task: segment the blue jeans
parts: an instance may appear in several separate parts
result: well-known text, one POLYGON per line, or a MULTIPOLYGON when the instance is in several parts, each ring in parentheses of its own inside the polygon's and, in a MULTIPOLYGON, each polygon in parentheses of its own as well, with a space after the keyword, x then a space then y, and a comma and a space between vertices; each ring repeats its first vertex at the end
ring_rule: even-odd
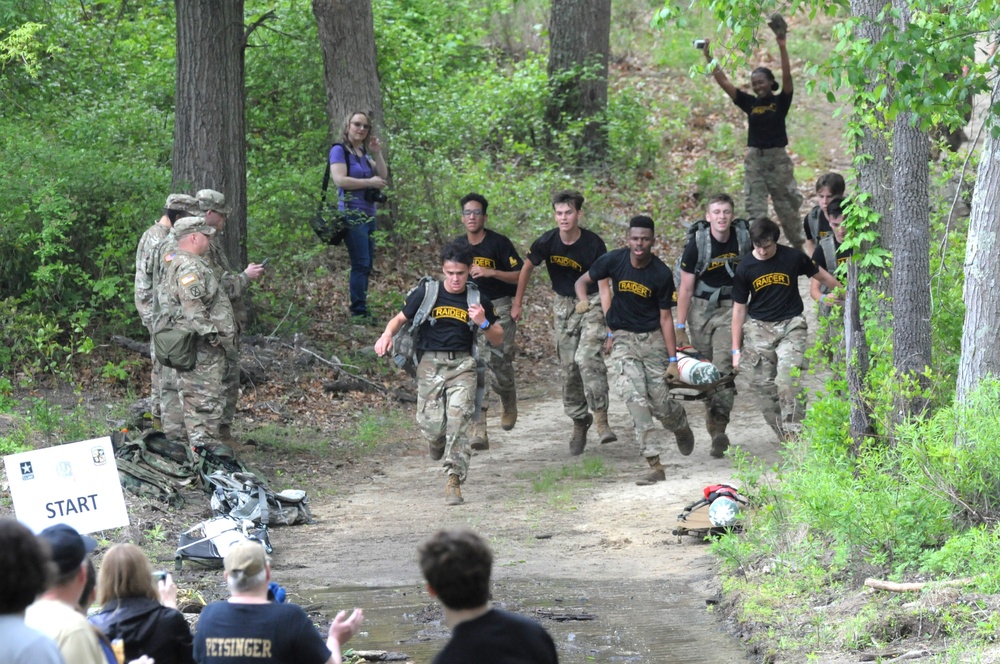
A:
POLYGON ((351 314, 357 316, 365 316, 369 314, 367 307, 367 295, 369 279, 374 260, 375 246, 373 234, 376 229, 376 218, 366 216, 367 221, 355 224, 351 223, 344 242, 348 250, 351 266, 349 281, 350 307, 351 314))

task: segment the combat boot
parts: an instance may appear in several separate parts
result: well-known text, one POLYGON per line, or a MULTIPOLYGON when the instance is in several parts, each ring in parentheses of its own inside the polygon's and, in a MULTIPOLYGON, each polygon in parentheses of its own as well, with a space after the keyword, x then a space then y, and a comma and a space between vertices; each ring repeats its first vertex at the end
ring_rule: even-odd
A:
POLYGON ((452 506, 464 503, 464 500, 461 494, 460 478, 454 474, 449 474, 446 489, 446 505, 452 506))
POLYGON ((233 437, 230 425, 222 424, 219 429, 219 440, 232 448, 240 443, 233 437))
POLYGON ((614 442, 618 440, 617 436, 614 431, 610 428, 608 421, 608 413, 606 409, 604 410, 595 410, 593 414, 594 420, 600 440, 600 444, 605 444, 614 442))
POLYGON ((694 448, 695 441, 693 433, 689 426, 685 425, 684 428, 674 431, 677 447, 682 456, 686 456, 690 455, 694 448))
POLYGON ((517 402, 516 391, 509 394, 501 394, 502 409, 501 422, 501 426, 504 431, 508 431, 513 429, 516 423, 518 414, 517 407, 517 402))
POLYGON ((711 437, 711 444, 710 455, 715 458, 723 458, 725 451, 729 448, 730 442, 726 432, 726 427, 728 423, 728 418, 709 412, 706 416, 706 428, 711 437))
POLYGON ((593 422, 593 416, 588 412, 583 419, 573 420, 574 424, 573 433, 569 443, 570 454, 574 456, 582 454, 586 444, 587 433, 593 422))
POLYGON ((436 461, 442 459, 446 448, 446 437, 443 435, 438 437, 435 441, 431 441, 428 443, 429 451, 429 455, 431 459, 436 461))
POLYGON ((470 446, 472 450, 481 451, 490 449, 486 425, 486 411, 481 411, 478 419, 473 420, 471 423, 470 446))
POLYGON ((647 461, 650 467, 650 471, 636 480, 635 484, 641 486, 647 486, 652 485, 658 482, 665 481, 665 468, 661 463, 658 455, 653 457, 648 457, 647 461))

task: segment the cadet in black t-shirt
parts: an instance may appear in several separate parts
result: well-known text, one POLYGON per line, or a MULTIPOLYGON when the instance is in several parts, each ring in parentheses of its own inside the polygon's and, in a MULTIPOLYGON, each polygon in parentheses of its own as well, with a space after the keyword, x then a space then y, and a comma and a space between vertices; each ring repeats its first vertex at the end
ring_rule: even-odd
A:
POLYGON ((741 363, 741 346, 745 340, 748 360, 754 368, 752 382, 764 418, 781 439, 785 439, 796 432, 804 414, 804 399, 794 369, 802 370, 806 341, 807 325, 802 313, 804 308, 798 289, 799 276, 809 276, 834 289, 840 285, 834 277, 799 251, 778 245, 779 229, 773 221, 763 218, 755 221, 750 230, 755 250, 742 259, 734 277, 733 289, 732 342, 733 364, 738 371, 741 363))
MULTIPOLYGON (((618 440, 607 421, 608 389, 606 370, 602 352, 606 331, 603 308, 598 306, 578 311, 574 284, 607 249, 603 240, 596 234, 579 226, 584 198, 579 192, 563 191, 553 195, 553 207, 558 227, 544 234, 533 243, 519 278, 511 312, 512 318, 517 321, 521 314, 524 294, 534 268, 545 261, 554 292, 553 311, 556 348, 563 376, 563 401, 565 414, 573 420, 574 428, 569 444, 570 453, 575 456, 583 452, 589 427, 596 423, 601 444, 618 440)), ((611 297, 606 284, 588 286, 587 293, 591 304, 595 305, 611 297)))
MULTIPOLYGON (((744 221, 734 230, 734 201, 726 194, 717 194, 709 198, 706 207, 707 230, 697 230, 684 249, 682 256, 676 322, 678 347, 691 345, 718 368, 723 376, 733 372, 731 349, 732 297, 733 274, 743 255, 752 249, 744 221), (698 239, 701 232, 708 235, 706 256, 699 257, 698 239), (701 273, 697 273, 702 263, 704 267, 701 273)), ((704 400, 706 411, 706 427, 712 440, 710 454, 716 458, 721 458, 731 443, 726 432, 734 402, 735 390, 730 388, 713 393, 704 400)))
POLYGON ((665 480, 665 469, 660 459, 662 450, 653 421, 654 416, 667 429, 674 432, 677 446, 683 456, 693 451, 694 437, 688 425, 684 408, 669 397, 666 377, 678 378, 675 335, 671 310, 674 298, 674 283, 671 271, 651 250, 655 242, 654 224, 651 218, 642 215, 631 218, 627 238, 627 247, 604 254, 575 284, 579 307, 589 307, 588 286, 605 279, 610 279, 612 295, 610 304, 604 306, 608 326, 608 343, 618 379, 618 388, 632 417, 642 453, 651 469, 636 482, 640 485, 649 485, 665 480))
MULTIPOLYGON (((745 173, 744 187, 746 211, 749 219, 767 217, 769 195, 787 240, 792 247, 801 251, 804 242, 803 231, 798 215, 803 199, 795 180, 793 163, 787 153, 788 139, 784 122, 792 103, 793 83, 789 58, 786 46, 786 26, 783 18, 775 13, 768 22, 775 34, 781 57, 782 81, 779 94, 773 94, 780 89, 772 71, 765 67, 758 67, 751 74, 752 95, 737 89, 717 64, 713 68, 713 76, 718 84, 748 117, 748 148, 744 159, 745 173)), ((706 39, 703 52, 707 62, 711 65, 710 40, 706 39)))
POLYGON ((830 202, 835 198, 842 198, 847 187, 843 177, 839 173, 830 172, 822 175, 818 178, 815 187, 817 205, 803 218, 803 227, 805 239, 805 254, 812 256, 815 249, 821 239, 832 233, 827 214, 830 202))
MULTIPOLYGON (((839 266, 848 261, 853 253, 851 249, 842 249, 841 246, 846 238, 846 229, 844 225, 844 208, 846 204, 843 198, 836 197, 829 201, 827 208, 830 214, 830 234, 822 238, 817 244, 812 257, 815 263, 835 275, 839 266)), ((839 292, 833 292, 824 285, 814 280, 811 284, 810 297, 819 303, 819 315, 826 318, 831 312, 833 307, 842 305, 843 301, 839 292)), ((832 341, 829 333, 826 341, 832 341)))
MULTIPOLYGON (((467 285, 472 258, 468 243, 451 242, 443 248, 441 256, 444 279, 438 286, 438 295, 428 318, 418 329, 417 348, 420 359, 417 369, 418 394, 417 423, 428 442, 431 459, 438 460, 445 456, 444 466, 447 470, 446 505, 457 505, 464 502, 460 487, 466 478, 471 454, 467 433, 474 412, 477 376, 476 361, 472 354, 477 327, 493 346, 502 342, 503 332, 489 298, 480 294, 480 304, 470 304, 467 285)), ((427 286, 421 286, 408 296, 401 312, 391 319, 374 346, 376 354, 383 357, 391 348, 393 336, 417 313, 427 286)))
POLYGON ((486 384, 481 409, 473 418, 470 445, 473 450, 489 450, 489 442, 486 424, 486 411, 490 408, 490 391, 495 391, 500 397, 502 405, 501 425, 504 431, 513 429, 517 419, 517 399, 514 367, 516 323, 511 316, 511 308, 523 262, 510 239, 501 234, 486 228, 488 201, 478 193, 470 193, 461 199, 462 220, 467 232, 462 238, 468 243, 473 254, 473 263, 469 273, 473 281, 492 302, 504 333, 502 345, 495 347, 489 346, 481 336, 479 354, 487 359, 492 379, 486 384))

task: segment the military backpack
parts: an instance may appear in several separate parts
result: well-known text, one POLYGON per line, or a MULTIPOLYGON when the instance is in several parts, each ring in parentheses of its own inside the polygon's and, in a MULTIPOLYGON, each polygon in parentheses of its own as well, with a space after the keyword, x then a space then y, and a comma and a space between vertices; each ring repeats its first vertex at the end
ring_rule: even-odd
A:
MULTIPOLYGON (((736 267, 743 256, 752 251, 748 221, 744 219, 736 219, 732 222, 731 231, 736 233, 739 256, 711 259, 711 227, 707 220, 702 219, 691 223, 687 228, 684 247, 694 238, 697 250, 697 259, 694 271, 695 281, 694 295, 708 300, 715 305, 721 297, 730 297, 732 287, 728 286, 714 288, 705 284, 701 277, 712 263, 722 262, 730 277, 734 276, 736 267)), ((677 260, 673 272, 675 289, 679 291, 681 278, 681 264, 684 252, 677 260)))

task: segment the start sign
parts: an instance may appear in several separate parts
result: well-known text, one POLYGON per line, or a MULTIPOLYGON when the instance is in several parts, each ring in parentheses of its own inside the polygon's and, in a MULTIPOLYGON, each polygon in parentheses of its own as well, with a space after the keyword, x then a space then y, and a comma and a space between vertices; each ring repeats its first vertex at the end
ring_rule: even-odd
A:
POLYGON ((106 437, 6 456, 4 460, 17 519, 36 532, 58 523, 66 523, 82 534, 118 527, 127 526, 129 522, 110 437, 106 437))

